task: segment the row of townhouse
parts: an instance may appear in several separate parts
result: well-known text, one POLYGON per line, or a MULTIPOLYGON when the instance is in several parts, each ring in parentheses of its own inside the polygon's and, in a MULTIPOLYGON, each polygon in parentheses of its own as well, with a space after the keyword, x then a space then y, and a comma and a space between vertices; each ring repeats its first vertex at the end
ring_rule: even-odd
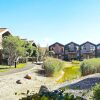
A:
POLYGON ((55 53, 54 57, 55 57, 66 60, 73 60, 71 59, 77 60, 81 60, 90 58, 99 57, 100 57, 100 44, 96 44, 98 45, 92 43, 88 41, 80 45, 76 43, 72 42, 69 43, 65 45, 62 44, 57 42, 49 46, 49 51, 54 51, 55 53))
MULTIPOLYGON (((0 28, 0 64, 2 64, 2 60, 5 58, 2 53, 3 48, 2 45, 2 41, 5 36, 13 35, 12 34, 11 30, 10 32, 9 29, 5 28, 0 28)), ((30 43, 34 46, 36 46, 35 42, 34 41, 34 40, 27 41, 29 40, 26 39, 21 39, 27 42, 28 43, 30 43)), ((18 35, 18 37, 19 37, 19 36, 18 35)))

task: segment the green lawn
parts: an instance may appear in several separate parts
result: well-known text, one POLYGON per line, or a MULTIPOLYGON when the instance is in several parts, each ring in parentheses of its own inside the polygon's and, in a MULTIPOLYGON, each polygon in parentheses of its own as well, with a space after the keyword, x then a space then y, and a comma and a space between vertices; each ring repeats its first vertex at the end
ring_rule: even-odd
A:
MULTIPOLYGON (((16 67, 14 66, 10 66, 4 65, 0 65, 0 72, 10 71, 8 70, 13 69, 16 67)), ((26 63, 19 63, 21 64, 17 64, 16 69, 25 67, 26 63)))
MULTIPOLYGON (((66 80, 70 80, 78 78, 81 76, 80 68, 80 64, 69 64, 72 66, 67 66, 63 69, 64 73, 64 75, 56 82, 62 83, 60 82, 65 82, 66 80)), ((66 63, 66 65, 67 65, 67 64, 66 63)))

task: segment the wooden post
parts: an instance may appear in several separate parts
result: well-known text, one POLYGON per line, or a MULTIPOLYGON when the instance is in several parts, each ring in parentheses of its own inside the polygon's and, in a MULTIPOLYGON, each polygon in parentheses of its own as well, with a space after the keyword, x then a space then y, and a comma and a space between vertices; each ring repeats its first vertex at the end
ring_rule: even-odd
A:
POLYGON ((15 62, 15 69, 16 67, 16 60, 15 62))

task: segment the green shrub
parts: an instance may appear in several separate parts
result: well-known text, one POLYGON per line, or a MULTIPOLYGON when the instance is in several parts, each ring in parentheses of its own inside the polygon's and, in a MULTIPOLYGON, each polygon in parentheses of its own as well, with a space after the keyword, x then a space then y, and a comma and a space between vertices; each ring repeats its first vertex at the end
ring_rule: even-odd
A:
POLYGON ((63 93, 65 92, 60 90, 56 90, 52 92, 44 92, 40 95, 41 94, 34 94, 30 96, 20 99, 21 100, 83 100, 81 97, 77 96, 76 97, 73 95, 69 93, 63 93))
POLYGON ((72 60, 72 64, 80 64, 80 61, 74 60, 72 60))
POLYGON ((93 88, 93 100, 100 100, 100 83, 99 84, 95 84, 97 85, 93 88))
POLYGON ((27 62, 27 58, 25 57, 21 57, 23 58, 19 58, 19 63, 26 63, 27 62))
POLYGON ((96 73, 100 73, 100 58, 94 58, 86 60, 85 60, 81 63, 80 68, 81 68, 81 72, 83 76, 96 73))
POLYGON ((30 62, 35 62, 36 61, 36 57, 29 57, 26 59, 30 62))
POLYGON ((43 66, 44 64, 44 68, 47 76, 51 76, 55 74, 57 71, 57 73, 61 71, 62 70, 64 65, 64 61, 61 61, 61 60, 49 57, 48 56, 45 60, 43 66))

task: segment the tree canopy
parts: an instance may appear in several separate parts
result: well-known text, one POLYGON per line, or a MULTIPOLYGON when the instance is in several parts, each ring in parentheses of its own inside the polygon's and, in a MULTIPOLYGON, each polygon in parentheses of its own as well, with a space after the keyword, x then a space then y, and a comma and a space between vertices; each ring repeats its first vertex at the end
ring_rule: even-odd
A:
POLYGON ((14 64, 14 62, 18 57, 22 57, 22 56, 26 57, 27 56, 31 56, 33 52, 34 49, 35 51, 35 47, 31 45, 31 43, 26 42, 28 41, 22 40, 18 37, 16 36, 6 36, 8 37, 4 37, 3 40, 2 44, 3 48, 3 51, 4 57, 8 58, 8 65, 10 65, 14 64))

